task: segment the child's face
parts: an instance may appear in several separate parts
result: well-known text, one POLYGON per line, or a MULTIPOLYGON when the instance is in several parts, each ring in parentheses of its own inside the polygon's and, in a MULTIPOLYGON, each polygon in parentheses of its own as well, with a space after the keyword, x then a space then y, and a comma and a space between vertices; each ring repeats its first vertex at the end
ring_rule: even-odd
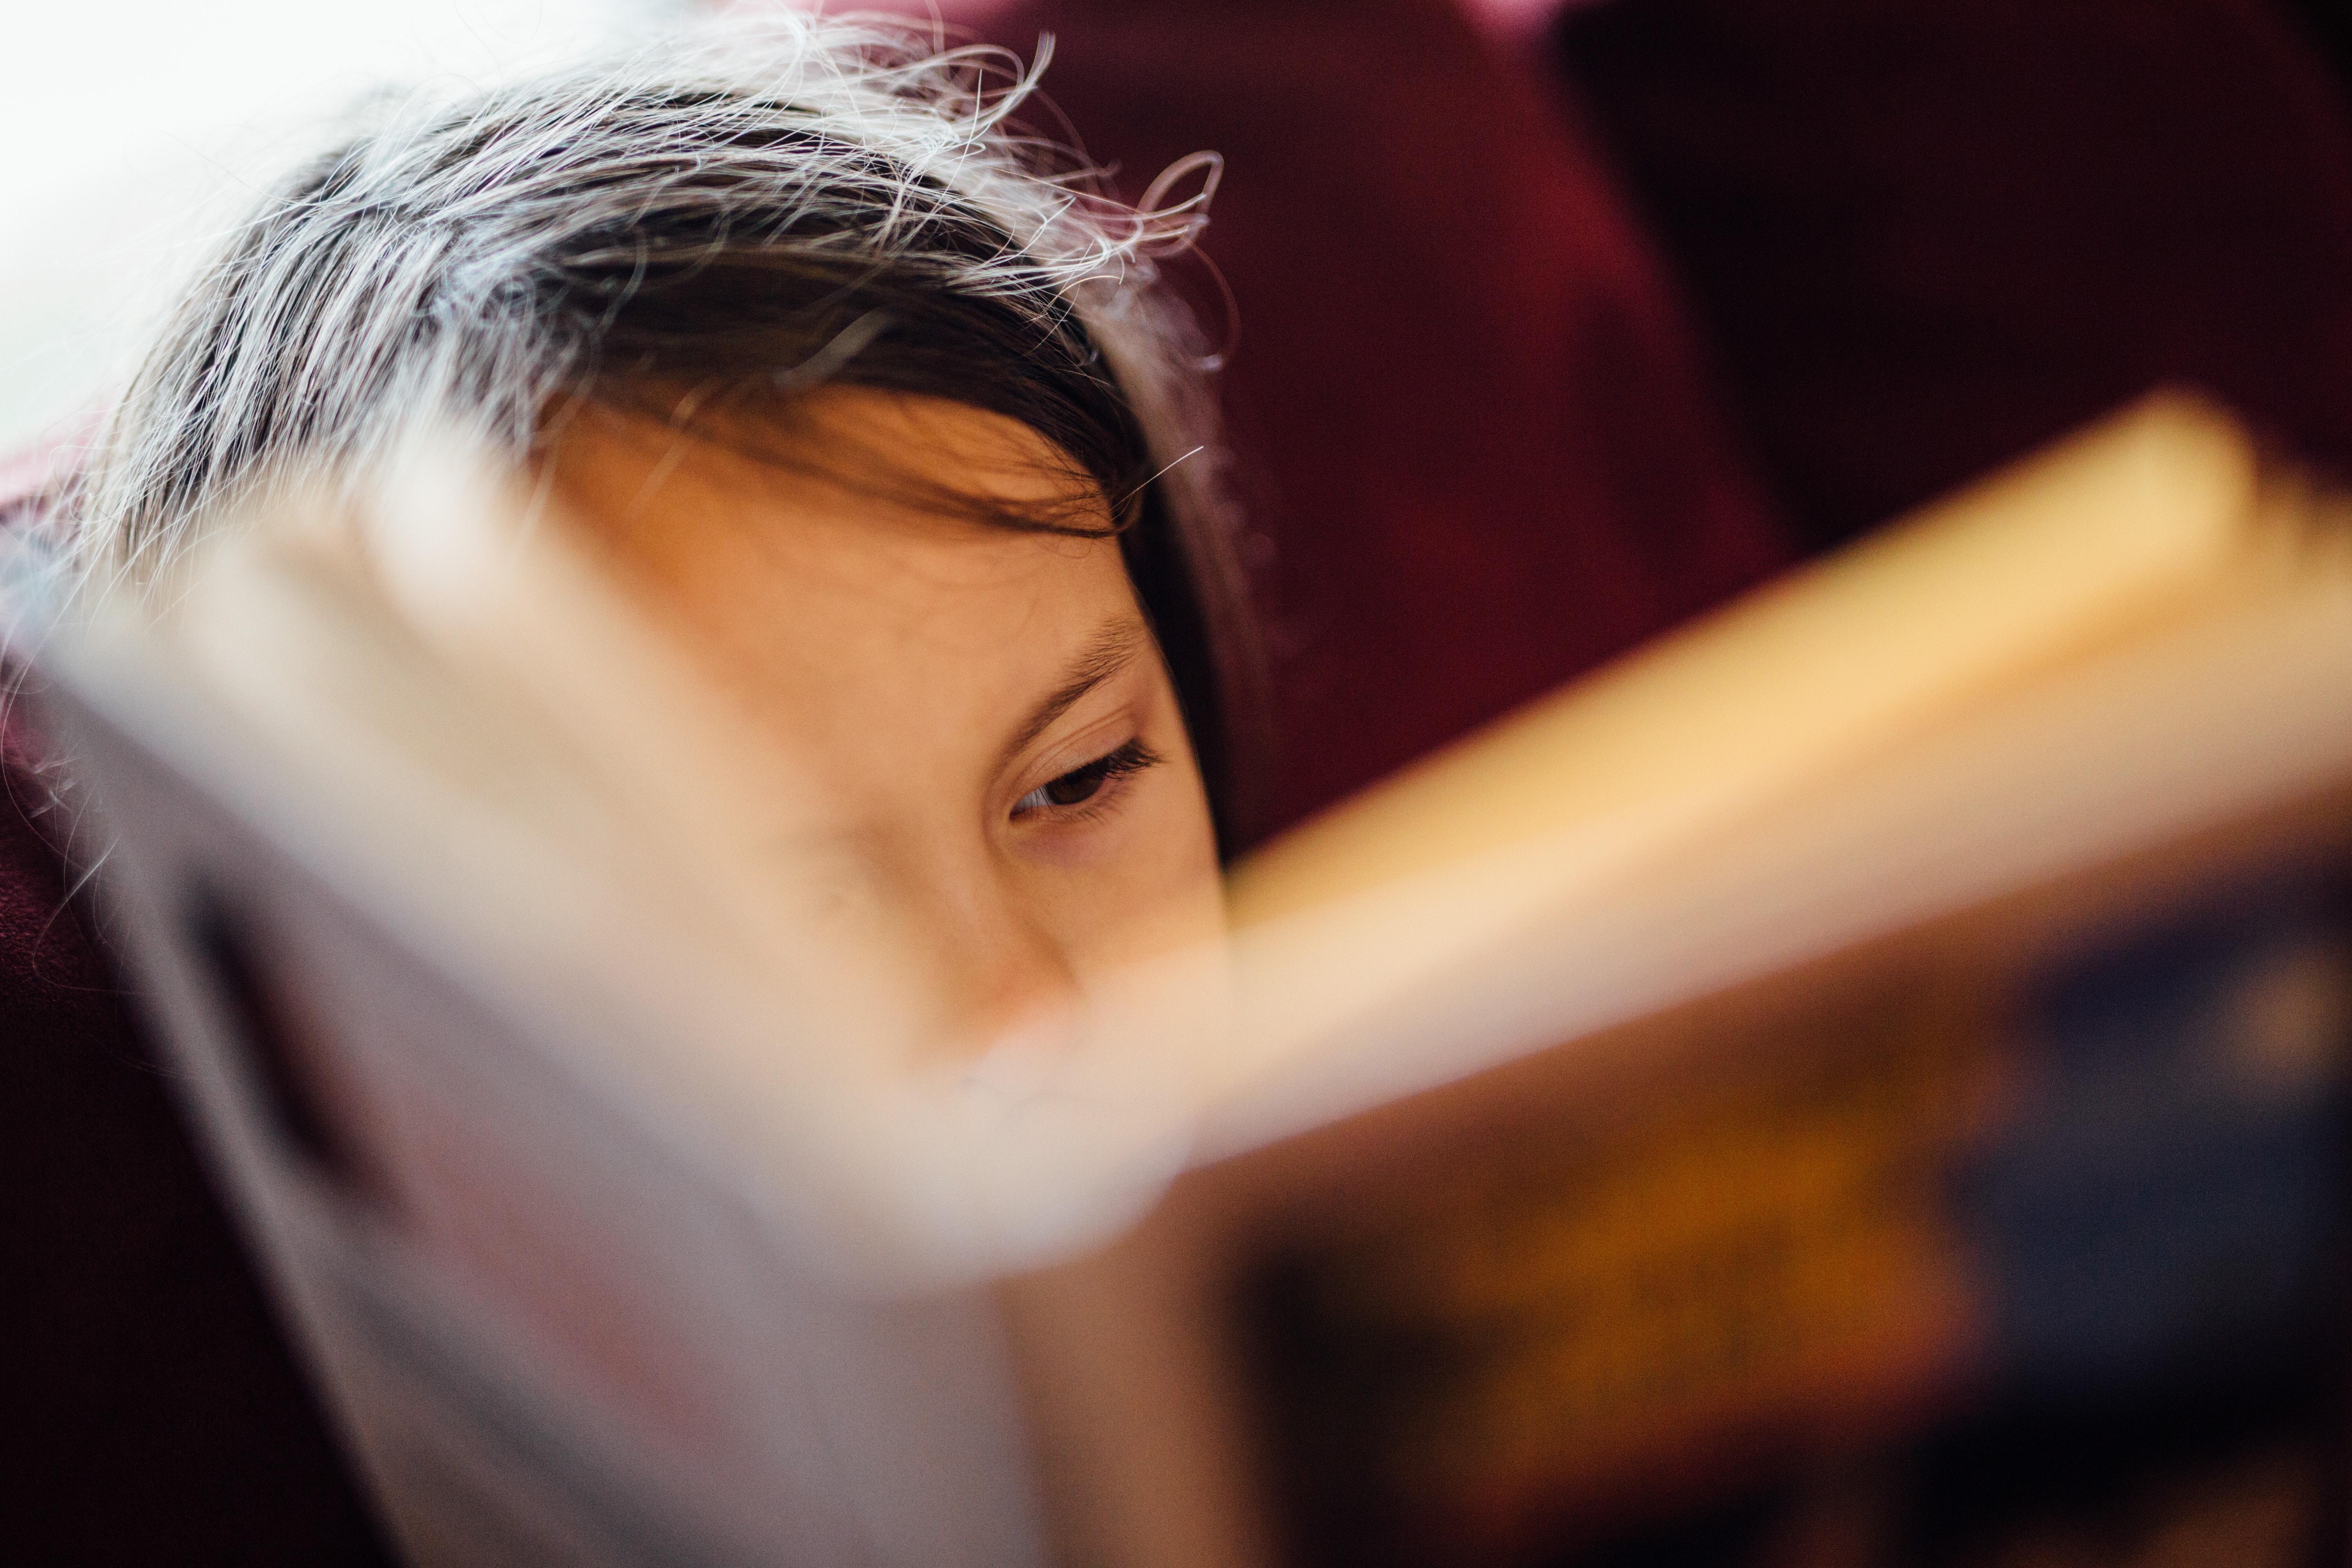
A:
POLYGON ((945 401, 843 388, 806 400, 805 449, 848 487, 624 416, 585 410, 550 456, 550 473, 579 518, 814 775, 824 801, 808 860, 854 899, 870 899, 931 951, 951 1032, 978 1045, 1038 1011, 1066 1006, 1119 964, 1213 936, 1221 924, 1218 876, 1203 788, 1166 672, 1113 541, 1027 533, 947 518, 877 498, 925 479, 1015 502, 1055 494, 1057 467, 1045 440, 1015 421, 945 401))

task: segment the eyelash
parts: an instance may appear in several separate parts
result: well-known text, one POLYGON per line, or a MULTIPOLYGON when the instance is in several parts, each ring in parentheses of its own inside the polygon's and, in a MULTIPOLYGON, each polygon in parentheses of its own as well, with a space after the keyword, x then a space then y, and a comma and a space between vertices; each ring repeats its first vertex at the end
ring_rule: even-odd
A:
POLYGON ((1081 819, 1108 805, 1104 794, 1122 780, 1158 764, 1163 760, 1137 739, 1130 739, 1112 751, 1056 777, 1020 798, 1012 808, 1011 816, 1017 820, 1041 812, 1065 814, 1081 819), (1083 787, 1087 792, 1071 800, 1055 800, 1052 794, 1060 786, 1083 787))

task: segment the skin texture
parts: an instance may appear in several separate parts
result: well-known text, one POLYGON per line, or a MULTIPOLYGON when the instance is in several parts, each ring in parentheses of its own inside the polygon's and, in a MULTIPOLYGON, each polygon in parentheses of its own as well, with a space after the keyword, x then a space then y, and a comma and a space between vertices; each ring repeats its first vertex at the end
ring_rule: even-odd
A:
POLYGON ((808 768, 817 790, 798 862, 835 920, 867 918, 919 949, 944 1031, 975 1047, 1076 1007, 1129 963, 1214 937, 1223 917, 1206 796, 1166 670, 1112 540, 1025 532, 954 514, 940 489, 985 503, 1080 505, 1095 527, 1109 521, 1099 492, 1045 438, 1004 416, 936 399, 843 387, 802 399, 788 422, 688 434, 601 408, 578 409, 544 458, 546 478, 626 584, 681 637, 746 713, 808 768))

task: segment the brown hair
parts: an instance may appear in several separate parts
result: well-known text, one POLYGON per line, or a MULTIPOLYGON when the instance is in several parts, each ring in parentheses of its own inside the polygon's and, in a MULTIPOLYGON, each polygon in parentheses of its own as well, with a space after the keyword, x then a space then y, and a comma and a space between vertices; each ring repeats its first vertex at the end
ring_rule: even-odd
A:
MULTIPOLYGON (((352 465, 388 450, 405 421, 428 414, 523 460, 541 447, 561 410, 582 400, 685 426, 741 429, 782 418, 795 394, 829 382, 945 397, 1010 416, 1038 431, 1073 465, 1064 500, 1013 511, 940 490, 912 499, 1009 528, 1100 532, 1099 494, 1165 656, 1210 786, 1222 843, 1234 837, 1235 718, 1256 687, 1241 582, 1198 334, 1157 283, 1156 261, 1193 237, 1215 169, 1192 201, 1120 206, 1076 155, 1019 132, 1011 118, 1036 78, 996 50, 940 50, 935 36, 869 23, 790 16, 633 58, 438 104, 409 100, 283 184, 196 282, 118 413, 75 510, 84 570, 146 582, 226 505, 292 465, 352 465)), ((786 439, 761 455, 803 461, 786 439)))

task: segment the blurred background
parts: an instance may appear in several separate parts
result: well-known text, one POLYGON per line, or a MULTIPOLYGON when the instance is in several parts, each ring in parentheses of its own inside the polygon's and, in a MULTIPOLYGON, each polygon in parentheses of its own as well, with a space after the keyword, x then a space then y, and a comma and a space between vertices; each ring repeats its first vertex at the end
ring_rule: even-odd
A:
POLYGON ((318 137, 318 123, 382 83, 490 75, 649 26, 675 8, 666 0, 404 0, 398 4, 302 5, 293 0, 229 0, 197 7, 150 0, 71 7, 11 0, 0 59, 0 203, 11 243, 0 250, 0 451, 20 447, 112 385, 167 289, 236 216, 239 197, 318 137))
MULTIPOLYGON (((1048 95, 1130 197, 1172 160, 1211 147, 1229 161, 1205 252, 1176 279, 1220 322, 1230 287, 1241 334, 1223 386, 1270 645, 1269 752, 1246 838, 1263 836, 1792 563, 1843 542, 2161 383, 2203 386, 2309 461, 2352 473, 2352 133, 2342 0, 1076 0, 945 5, 948 20, 1025 53, 1055 35, 1048 95)), ((43 1562, 367 1562, 377 1551, 93 946, 67 921, 54 845, 10 820, 0 832, 0 1220, 25 1321, 0 1365, 0 1555, 43 1562)), ((20 489, 54 478, 171 288, 266 176, 318 137, 318 118, 380 83, 493 76, 672 25, 698 10, 686 0, 405 0, 401 4, 10 2, 0 37, 0 465, 20 489)))

